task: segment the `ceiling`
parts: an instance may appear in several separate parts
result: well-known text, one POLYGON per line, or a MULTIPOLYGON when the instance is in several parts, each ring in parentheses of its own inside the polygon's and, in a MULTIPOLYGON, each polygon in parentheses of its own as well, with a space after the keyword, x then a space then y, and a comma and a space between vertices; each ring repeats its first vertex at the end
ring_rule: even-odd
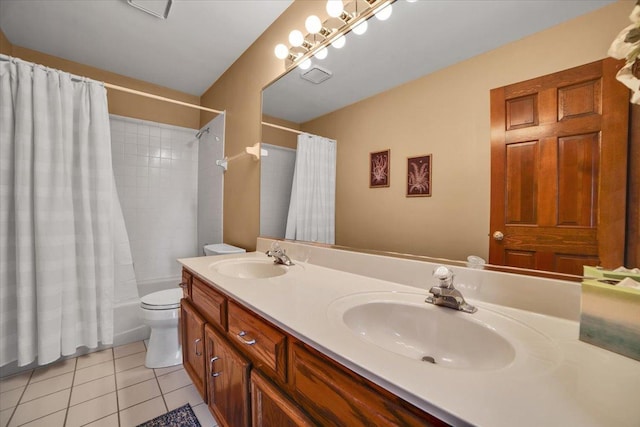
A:
POLYGON ((12 44, 88 65, 198 96, 202 95, 271 24, 292 2, 292 0, 174 0, 167 20, 159 19, 128 5, 126 0, 0 0, 0 27, 12 44))
MULTIPOLYGON (((128 5, 126 0, 0 0, 0 27, 13 44, 198 96, 202 95, 267 28, 291 4, 292 0, 174 0, 167 20, 158 19, 128 5)), ((347 46, 339 51, 330 47, 329 58, 315 62, 333 72, 332 78, 317 86, 301 79, 297 69, 270 87, 265 98, 265 113, 301 123, 375 94, 606 5, 614 0, 423 0, 413 3, 397 0, 390 20, 382 22, 371 18, 369 30, 362 36, 348 35, 347 46)), ((160 0, 140 0, 142 4, 160 0)))
POLYGON ((346 46, 340 50, 330 47, 328 57, 322 60, 313 59, 313 63, 333 73, 332 77, 317 86, 299 77, 303 70, 295 69, 268 87, 263 94, 263 113, 297 123, 302 123, 404 83, 509 43, 614 2, 609 0, 424 0, 414 3, 398 0, 393 4, 393 13, 387 21, 380 21, 374 18, 369 20, 369 28, 363 36, 348 33, 346 46))

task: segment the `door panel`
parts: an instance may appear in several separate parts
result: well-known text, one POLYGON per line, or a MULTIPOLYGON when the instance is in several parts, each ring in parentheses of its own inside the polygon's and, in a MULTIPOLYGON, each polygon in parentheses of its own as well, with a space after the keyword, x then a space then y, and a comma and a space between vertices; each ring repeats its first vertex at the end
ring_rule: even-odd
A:
POLYGON ((499 230, 505 238, 490 239, 490 263, 582 275, 582 265, 601 265, 610 268, 623 264, 625 237, 624 233, 627 147, 628 91, 614 79, 621 63, 610 58, 579 67, 496 89, 491 91, 492 165, 491 206, 491 236, 499 230))

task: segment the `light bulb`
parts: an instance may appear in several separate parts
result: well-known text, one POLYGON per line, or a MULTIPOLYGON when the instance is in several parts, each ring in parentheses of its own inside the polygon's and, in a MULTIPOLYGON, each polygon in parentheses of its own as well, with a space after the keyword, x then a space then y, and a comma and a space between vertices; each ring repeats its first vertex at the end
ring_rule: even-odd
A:
POLYGON ((301 69, 304 70, 309 69, 312 63, 310 59, 307 59, 303 61, 297 66, 301 69))
POLYGON ((341 35, 333 41, 332 40, 331 44, 334 48, 339 49, 345 46, 346 41, 346 37, 343 35, 341 35))
POLYGON ((322 28, 322 24, 319 18, 315 15, 311 15, 306 19, 305 23, 305 27, 309 33, 314 34, 318 33, 321 29, 322 28))
POLYGON ((292 46, 297 47, 302 45, 304 40, 304 37, 302 33, 298 30, 294 30, 290 32, 289 37, 289 41, 292 46))
POLYGON ((342 13, 344 9, 342 0, 328 0, 326 6, 326 10, 329 16, 332 17, 339 17, 342 13))
POLYGON ((282 44, 277 44, 274 51, 275 52, 275 56, 279 59, 284 59, 288 56, 289 52, 289 51, 286 45, 282 44))
POLYGON ((328 49, 327 51, 326 47, 323 47, 317 51, 314 55, 316 58, 321 60, 326 58, 328 54, 328 49))
POLYGON ((368 22, 365 20, 353 28, 353 32, 358 35, 360 35, 364 34, 367 30, 368 26, 368 22))
POLYGON ((392 5, 389 3, 381 9, 376 12, 375 13, 376 18, 380 20, 380 21, 384 21, 388 19, 391 16, 392 12, 392 5))

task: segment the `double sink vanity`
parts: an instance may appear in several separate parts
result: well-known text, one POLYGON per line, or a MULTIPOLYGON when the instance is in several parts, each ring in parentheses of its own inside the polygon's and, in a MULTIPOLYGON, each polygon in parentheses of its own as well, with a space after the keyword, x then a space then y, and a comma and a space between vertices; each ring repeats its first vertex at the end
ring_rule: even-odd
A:
POLYGON ((221 425, 237 426, 332 425, 356 426, 437 425, 535 426, 546 425, 579 426, 640 426, 640 362, 579 341, 580 284, 452 266, 456 287, 476 311, 471 313, 425 302, 438 281, 431 276, 437 263, 353 252, 297 243, 281 242, 294 264, 277 264, 265 254, 272 241, 258 238, 258 252, 236 255, 182 259, 185 296, 182 302, 181 321, 184 366, 221 425))

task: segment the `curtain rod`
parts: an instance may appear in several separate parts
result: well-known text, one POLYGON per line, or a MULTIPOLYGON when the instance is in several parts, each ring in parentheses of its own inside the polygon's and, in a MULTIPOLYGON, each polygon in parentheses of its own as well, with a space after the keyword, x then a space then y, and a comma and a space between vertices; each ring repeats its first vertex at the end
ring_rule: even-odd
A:
MULTIPOLYGON (((105 88, 112 89, 161 101, 167 102, 187 107, 218 114, 222 114, 225 112, 217 110, 169 98, 137 90, 105 82, 103 82, 105 88)), ((21 62, 29 65, 32 67, 39 64, 37 64, 4 54, 0 54, 0 61, 11 62, 21 62)), ((68 73, 74 78, 81 80, 85 78, 68 73)), ((48 68, 45 65, 41 67, 48 68)))
POLYGON ((224 113, 221 111, 193 104, 180 101, 174 99, 156 95, 141 91, 136 90, 121 86, 115 85, 110 83, 104 82, 104 86, 109 89, 112 89, 141 96, 171 103, 187 107, 218 114, 224 113))
POLYGON ((263 121, 262 120, 262 125, 264 125, 282 130, 298 134, 302 134, 305 133, 305 132, 282 126, 278 125, 277 125, 263 121))

